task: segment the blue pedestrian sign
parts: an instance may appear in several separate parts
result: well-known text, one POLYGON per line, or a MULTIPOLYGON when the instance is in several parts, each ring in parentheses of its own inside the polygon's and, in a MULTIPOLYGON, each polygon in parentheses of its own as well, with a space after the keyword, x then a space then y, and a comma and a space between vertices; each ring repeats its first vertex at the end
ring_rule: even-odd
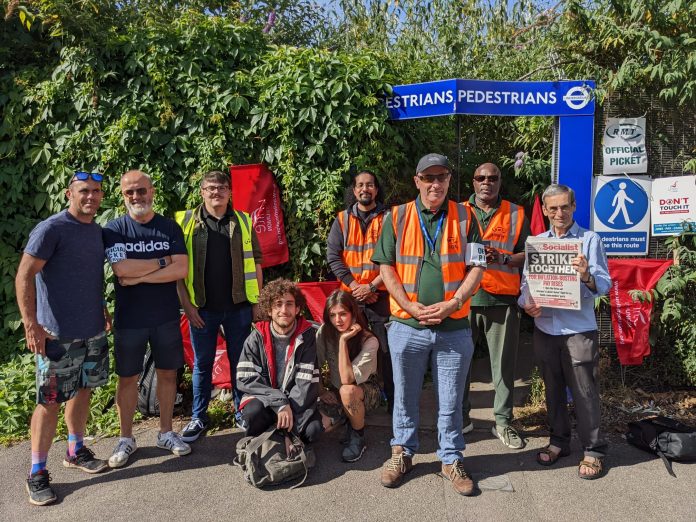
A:
POLYGON ((651 180, 644 176, 627 176, 615 177, 601 176, 595 179, 595 186, 593 206, 593 229, 601 236, 607 254, 622 255, 647 255, 648 248, 651 180))

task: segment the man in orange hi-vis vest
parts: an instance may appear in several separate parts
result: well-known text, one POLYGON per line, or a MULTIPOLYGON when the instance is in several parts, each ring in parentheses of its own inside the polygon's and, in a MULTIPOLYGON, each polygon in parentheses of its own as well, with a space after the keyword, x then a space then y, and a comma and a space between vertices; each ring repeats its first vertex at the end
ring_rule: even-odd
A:
POLYGON ((474 482, 464 469, 463 454, 465 443, 462 431, 462 402, 463 390, 473 351, 470 326, 468 318, 470 298, 477 288, 485 270, 485 251, 481 241, 479 225, 472 210, 447 198, 451 174, 450 164, 446 156, 430 153, 419 161, 414 179, 419 195, 414 201, 392 208, 391 214, 385 217, 381 236, 376 246, 372 260, 380 265, 380 273, 389 292, 392 323, 388 331, 395 390, 393 416, 392 456, 381 472, 381 484, 386 487, 398 487, 412 467, 412 458, 418 449, 419 402, 424 376, 429 364, 432 368, 433 382, 438 399, 438 457, 442 462, 442 475, 451 481, 456 492, 462 495, 471 495, 474 491, 474 482))
POLYGON ((379 268, 371 259, 382 228, 384 218, 389 211, 382 201, 381 188, 376 174, 363 168, 352 177, 350 185, 346 191, 346 209, 339 212, 331 227, 327 243, 327 261, 332 272, 341 283, 341 289, 351 293, 363 310, 373 332, 380 342, 380 367, 389 413, 392 411, 394 389, 385 323, 389 316, 389 296, 383 283, 379 268))
MULTIPOLYGON (((500 170, 494 163, 484 163, 475 170, 473 177, 474 193, 465 204, 473 210, 482 228, 487 260, 487 270, 481 282, 481 287, 472 298, 469 319, 471 324, 474 346, 481 337, 485 336, 490 356, 491 371, 495 392, 494 405, 495 425, 491 432, 508 447, 521 450, 526 444, 519 433, 512 427, 514 378, 521 313, 516 301, 520 291, 520 278, 521 268, 524 264, 524 244, 530 233, 530 226, 523 207, 512 203, 499 197, 502 183, 500 170)), ((474 427, 469 416, 471 407, 469 397, 470 374, 469 372, 464 392, 463 408, 464 420, 464 433, 472 431, 474 427)))

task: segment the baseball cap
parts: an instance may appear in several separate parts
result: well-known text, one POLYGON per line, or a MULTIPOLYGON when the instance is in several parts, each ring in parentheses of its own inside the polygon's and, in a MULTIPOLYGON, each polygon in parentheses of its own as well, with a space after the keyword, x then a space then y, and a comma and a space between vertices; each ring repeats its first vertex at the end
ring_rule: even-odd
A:
POLYGON ((429 153, 421 158, 417 165, 416 174, 422 172, 428 168, 434 166, 441 166, 447 168, 451 173, 451 169, 452 170, 447 157, 443 155, 434 153, 429 153))

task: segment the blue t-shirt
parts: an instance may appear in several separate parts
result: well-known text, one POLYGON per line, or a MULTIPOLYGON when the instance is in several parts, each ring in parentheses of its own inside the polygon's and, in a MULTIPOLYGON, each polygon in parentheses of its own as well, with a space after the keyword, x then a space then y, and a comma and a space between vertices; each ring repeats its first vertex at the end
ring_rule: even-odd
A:
MULTIPOLYGON (((125 215, 109 222, 103 229, 104 244, 107 260, 111 263, 124 259, 154 259, 172 255, 187 254, 182 230, 176 222, 160 215, 156 214, 149 222, 142 224, 125 215)), ((171 321, 179 319, 179 303, 175 281, 166 283, 142 283, 131 286, 121 286, 115 276, 114 281, 116 300, 114 319, 114 327, 128 329, 157 327, 171 321)))
POLYGON ((104 279, 102 231, 100 226, 94 222, 82 223, 65 210, 39 223, 31 232, 24 253, 47 262, 36 276, 36 291, 37 319, 40 324, 61 339, 85 339, 95 336, 105 329, 103 306, 103 293, 104 279))

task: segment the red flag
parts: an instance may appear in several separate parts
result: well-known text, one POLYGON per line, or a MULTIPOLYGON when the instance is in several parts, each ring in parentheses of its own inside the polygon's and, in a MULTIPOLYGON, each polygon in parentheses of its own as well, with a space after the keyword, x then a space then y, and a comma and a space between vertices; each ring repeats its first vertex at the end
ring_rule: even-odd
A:
MULTIPOLYGON (((218 332, 215 357, 213 365, 212 379, 212 383, 214 387, 226 389, 232 389, 231 381, 229 360, 227 355, 226 342, 222 335, 218 332)), ((185 363, 189 368, 193 369, 194 365, 194 354, 190 337, 190 325, 188 319, 185 314, 182 314, 180 320, 180 329, 182 333, 185 363)))
POLYGON ((307 305, 313 320, 320 323, 323 322, 323 312, 326 300, 329 295, 340 286, 340 282, 336 281, 326 281, 322 282, 314 282, 298 283, 298 286, 302 292, 307 302, 307 305))
POLYGON ((542 210, 539 196, 535 195, 530 226, 531 234, 535 236, 540 234, 547 230, 546 224, 544 218, 542 210))
POLYGON ((652 302, 634 301, 628 291, 632 290, 651 291, 659 279, 672 264, 674 260, 644 259, 609 259, 608 263, 612 284, 610 291, 610 300, 612 312, 612 322, 619 361, 623 365, 641 365, 644 357, 650 355, 649 334, 652 302))
POLYGON ((263 256, 262 267, 269 267, 287 262, 289 258, 287 242, 284 228, 283 215, 279 191, 272 172, 263 164, 230 166, 230 171, 232 183, 232 203, 235 210, 240 210, 251 214, 256 234, 259 241, 263 256))

